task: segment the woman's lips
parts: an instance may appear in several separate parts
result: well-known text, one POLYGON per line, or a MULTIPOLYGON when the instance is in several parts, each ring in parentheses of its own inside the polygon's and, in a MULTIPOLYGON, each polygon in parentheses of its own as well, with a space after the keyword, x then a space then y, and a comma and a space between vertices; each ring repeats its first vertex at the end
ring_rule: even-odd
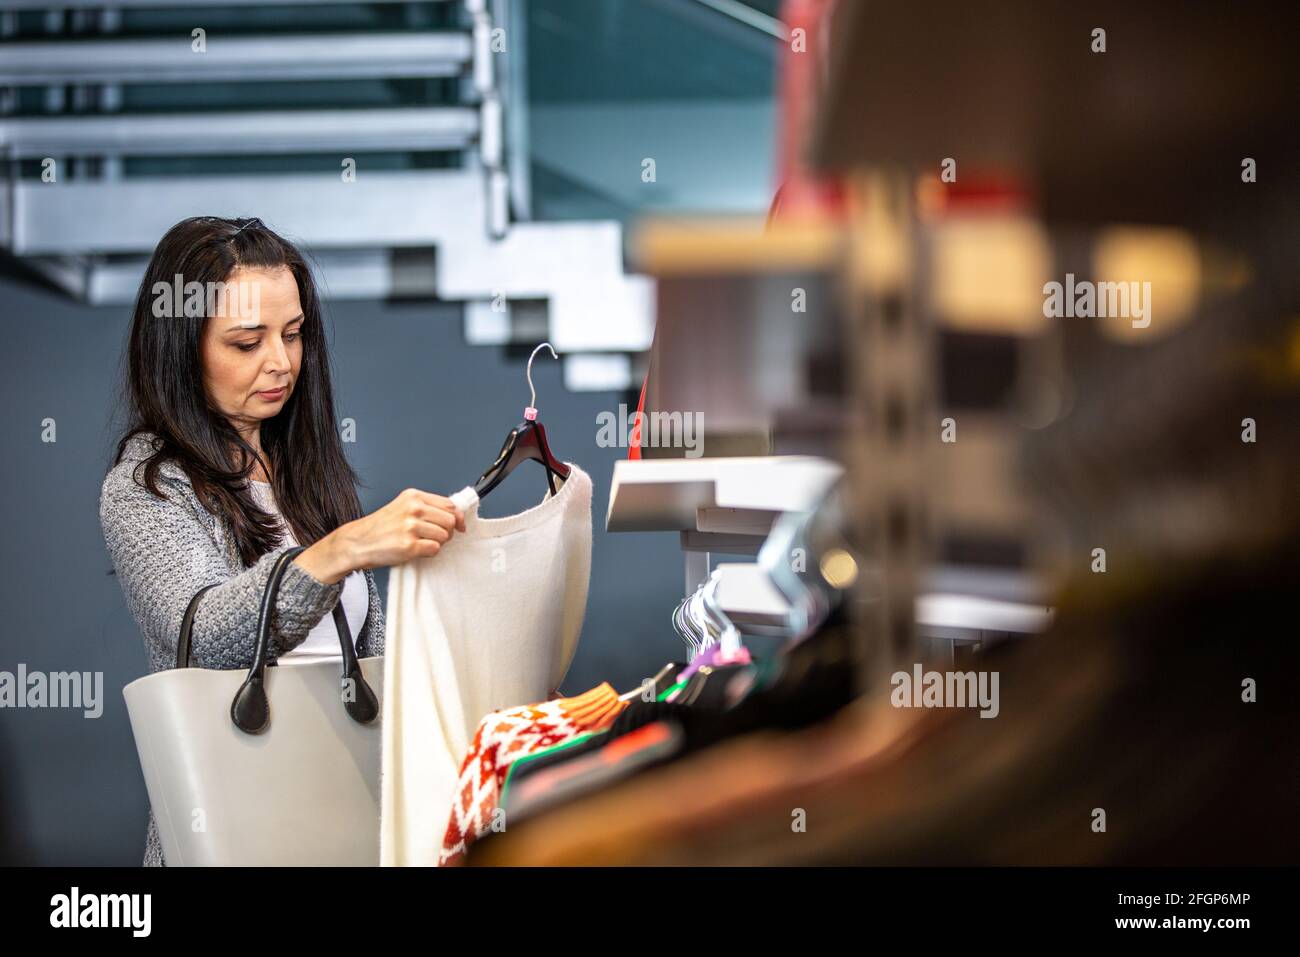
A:
POLYGON ((287 391, 287 387, 281 387, 275 390, 261 391, 254 394, 266 401, 276 401, 282 398, 287 391))

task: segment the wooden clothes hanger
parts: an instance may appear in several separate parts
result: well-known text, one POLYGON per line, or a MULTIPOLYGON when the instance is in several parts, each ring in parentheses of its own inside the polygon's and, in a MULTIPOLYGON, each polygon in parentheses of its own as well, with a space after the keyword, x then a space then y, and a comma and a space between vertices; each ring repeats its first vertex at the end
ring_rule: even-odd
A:
POLYGON ((552 453, 544 426, 537 420, 536 393, 531 377, 531 368, 534 357, 543 348, 549 349, 553 358, 558 358, 550 342, 543 342, 534 349, 528 360, 527 377, 530 389, 530 401, 524 412, 524 421, 509 432, 496 459, 481 476, 473 488, 481 500, 521 463, 528 460, 537 461, 545 467, 548 486, 552 495, 556 493, 555 478, 568 479, 571 468, 552 453))

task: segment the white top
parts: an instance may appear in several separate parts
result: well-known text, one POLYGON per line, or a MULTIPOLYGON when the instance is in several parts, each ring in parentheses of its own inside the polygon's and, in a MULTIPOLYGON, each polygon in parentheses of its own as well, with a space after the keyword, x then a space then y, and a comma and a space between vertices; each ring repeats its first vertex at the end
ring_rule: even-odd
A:
MULTIPOLYGON (((312 628, 303 642, 277 659, 279 664, 299 664, 331 660, 341 662, 342 656, 339 636, 331 610, 312 628)), ((354 647, 360 634, 369 610, 369 594, 364 574, 358 570, 346 575, 340 600, 350 629, 354 647)), ((285 541, 294 545, 299 544, 277 506, 269 483, 251 480, 252 490, 255 498, 263 509, 279 517, 285 532, 285 541)))
MULTIPOLYGON (((543 701, 560 685, 574 656, 586 608, 592 538, 591 479, 569 462, 571 472, 553 497, 548 491, 539 505, 504 519, 479 517, 477 496, 470 486, 450 496, 465 515, 466 531, 456 533, 439 553, 391 568, 387 589, 383 729, 380 865, 437 866, 459 768, 480 719, 493 710, 543 701)), ((533 469, 513 481, 541 481, 540 471, 533 469)))

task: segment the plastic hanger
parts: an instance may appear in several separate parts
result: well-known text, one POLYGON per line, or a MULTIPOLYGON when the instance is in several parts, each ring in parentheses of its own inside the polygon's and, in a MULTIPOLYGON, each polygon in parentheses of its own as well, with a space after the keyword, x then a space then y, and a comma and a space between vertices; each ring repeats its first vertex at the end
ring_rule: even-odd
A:
POLYGON ((703 621, 703 614, 700 602, 700 591, 698 590, 683 599, 674 610, 672 618, 674 628, 690 647, 690 657, 693 661, 716 637, 707 628, 703 621))
MULTIPOLYGON (((682 662, 668 662, 651 679, 646 679, 653 683, 653 697, 657 699, 668 688, 676 682, 676 675, 687 666, 682 662)), ((645 687, 644 683, 636 687, 620 696, 620 700, 630 700, 641 695, 645 687)))
POLYGON ((741 640, 741 632, 731 621, 722 608, 716 594, 721 578, 721 569, 715 569, 701 593, 701 600, 707 622, 713 625, 718 634, 718 641, 721 647, 717 664, 749 663, 749 655, 741 640))
POLYGON ((554 359, 558 357, 549 342, 543 342, 534 349, 528 360, 527 377, 530 389, 529 405, 524 409, 524 421, 509 432, 496 459, 475 484, 474 489, 481 500, 521 463, 528 460, 537 461, 545 467, 548 486, 552 495, 556 493, 555 477, 567 480, 571 468, 555 456, 550 449, 544 427, 537 419, 536 392, 531 379, 531 368, 534 357, 543 348, 549 349, 554 359))
POLYGON ((740 631, 723 611, 716 595, 721 576, 721 571, 716 569, 698 594, 706 620, 718 634, 717 640, 708 642, 718 646, 710 661, 694 670, 688 667, 689 674, 686 685, 673 698, 674 703, 691 704, 720 703, 723 697, 722 692, 711 693, 707 698, 703 696, 706 687, 716 686, 725 682, 725 677, 739 669, 735 666, 749 665, 752 661, 749 652, 742 643, 740 631))
POLYGON ((685 604, 689 600, 689 596, 675 606, 671 615, 671 622, 674 630, 687 644, 691 648, 688 657, 693 657, 696 651, 696 645, 692 633, 686 624, 683 615, 685 604))

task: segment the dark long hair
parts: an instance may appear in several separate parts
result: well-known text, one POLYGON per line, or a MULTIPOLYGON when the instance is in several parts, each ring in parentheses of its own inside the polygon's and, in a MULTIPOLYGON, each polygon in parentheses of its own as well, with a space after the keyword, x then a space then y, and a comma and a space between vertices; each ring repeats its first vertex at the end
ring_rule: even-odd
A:
POLYGON ((247 566, 282 542, 275 519, 255 504, 247 484, 258 455, 214 405, 204 389, 200 347, 206 316, 156 317, 154 284, 172 285, 178 275, 181 283, 226 283, 237 268, 288 268, 296 279, 304 320, 301 327, 303 351, 298 379, 282 411, 261 424, 260 439, 277 503, 299 543, 308 545, 361 514, 354 472, 344 456, 336 426, 329 365, 318 294, 309 267, 299 250, 256 219, 226 219, 206 216, 181 220, 162 237, 150 260, 136 298, 129 339, 124 397, 129 407, 129 424, 118 444, 114 461, 119 461, 132 435, 154 433, 154 450, 144 466, 143 485, 161 498, 156 476, 162 463, 170 460, 185 471, 202 505, 229 525, 242 560, 247 566))

